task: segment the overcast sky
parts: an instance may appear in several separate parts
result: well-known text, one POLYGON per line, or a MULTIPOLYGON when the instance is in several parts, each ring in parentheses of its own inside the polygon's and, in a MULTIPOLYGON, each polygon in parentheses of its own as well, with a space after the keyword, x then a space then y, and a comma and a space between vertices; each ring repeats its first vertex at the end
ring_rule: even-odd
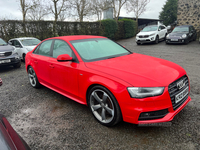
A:
MULTIPOLYGON (((19 0, 0 0, 0 7, 1 5, 0 12, 0 20, 5 18, 7 19, 11 19, 22 20, 22 14, 19 8, 19 0)), ((149 4, 147 6, 147 11, 139 17, 141 18, 158 19, 159 15, 159 12, 161 12, 162 8, 166 1, 167 0, 151 0, 149 4)), ((122 9, 120 16, 127 17, 135 17, 133 13, 129 13, 128 15, 125 9, 122 9)), ((51 17, 47 19, 53 19, 53 17, 51 17)))

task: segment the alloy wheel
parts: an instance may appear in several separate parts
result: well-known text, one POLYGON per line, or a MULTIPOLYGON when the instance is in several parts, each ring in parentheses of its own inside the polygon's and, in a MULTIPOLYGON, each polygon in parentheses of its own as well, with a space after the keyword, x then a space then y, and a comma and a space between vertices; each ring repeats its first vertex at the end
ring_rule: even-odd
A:
POLYGON ((97 89, 93 91, 90 96, 90 106, 93 114, 99 122, 106 124, 108 124, 113 121, 114 115, 115 115, 115 111, 114 106, 112 100, 108 94, 104 91, 99 89, 97 89))
POLYGON ((30 83, 33 87, 36 87, 37 83, 37 78, 35 72, 32 67, 29 67, 28 72, 29 79, 30 83))

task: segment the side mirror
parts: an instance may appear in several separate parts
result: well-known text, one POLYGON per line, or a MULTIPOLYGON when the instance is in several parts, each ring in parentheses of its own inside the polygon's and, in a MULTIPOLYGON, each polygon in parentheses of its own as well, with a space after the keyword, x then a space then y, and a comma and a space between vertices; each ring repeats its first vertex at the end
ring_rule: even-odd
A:
POLYGON ((73 61, 73 58, 71 57, 67 54, 61 54, 63 55, 59 55, 57 58, 57 61, 60 62, 73 61))
POLYGON ((11 45, 13 44, 9 41, 8 44, 11 45))

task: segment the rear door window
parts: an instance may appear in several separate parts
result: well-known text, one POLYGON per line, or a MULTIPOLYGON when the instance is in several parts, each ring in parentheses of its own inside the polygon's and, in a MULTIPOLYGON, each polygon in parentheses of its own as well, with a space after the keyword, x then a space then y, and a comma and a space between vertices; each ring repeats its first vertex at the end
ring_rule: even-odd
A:
POLYGON ((37 52, 39 55, 48 56, 50 55, 51 46, 52 44, 52 40, 47 40, 49 41, 45 41, 42 43, 41 44, 38 50, 37 51, 39 52, 37 52))

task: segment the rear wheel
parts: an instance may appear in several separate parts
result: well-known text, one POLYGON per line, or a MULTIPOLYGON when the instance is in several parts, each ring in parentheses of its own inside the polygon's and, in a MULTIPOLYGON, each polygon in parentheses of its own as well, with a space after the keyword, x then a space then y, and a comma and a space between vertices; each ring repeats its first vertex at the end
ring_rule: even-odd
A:
POLYGON ((198 35, 194 36, 193 41, 196 41, 197 37, 197 36, 198 35))
POLYGON ((30 66, 28 69, 28 75, 29 81, 32 87, 36 88, 40 87, 40 84, 38 80, 35 72, 33 68, 30 66))
POLYGON ((23 62, 25 62, 25 58, 26 54, 23 54, 22 59, 23 62))
POLYGON ((98 85, 99 86, 94 86, 90 91, 88 95, 88 104, 91 111, 96 120, 103 125, 108 126, 113 126, 122 120, 120 108, 116 99, 112 93, 109 90, 102 86, 98 85))
POLYGON ((165 34, 164 40, 166 40, 167 34, 165 34))

